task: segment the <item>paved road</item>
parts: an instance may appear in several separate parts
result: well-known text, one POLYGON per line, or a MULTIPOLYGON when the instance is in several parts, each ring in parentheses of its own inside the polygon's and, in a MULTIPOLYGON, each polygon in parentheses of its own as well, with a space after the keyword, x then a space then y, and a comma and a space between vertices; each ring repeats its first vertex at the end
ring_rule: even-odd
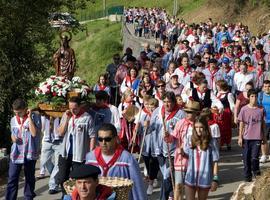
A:
MULTIPOLYGON (((237 137, 235 136, 233 137, 232 150, 230 151, 221 150, 220 168, 219 172, 221 183, 217 191, 209 194, 209 199, 218 200, 228 200, 232 196, 233 192, 237 189, 238 185, 242 182, 243 176, 242 177, 243 171, 243 167, 241 155, 241 148, 237 147, 236 141, 237 137)), ((60 199, 61 197, 60 193, 55 195, 48 195, 48 178, 45 179, 39 180, 36 183, 36 188, 37 200, 45 200, 54 199, 52 200, 60 199)), ((18 195, 18 200, 23 200, 23 190, 24 182, 21 178, 19 185, 20 189, 18 195)), ((159 195, 160 188, 155 188, 153 195, 149 197, 150 200, 154 200, 158 199, 159 195)), ((270 167, 270 163, 267 163, 262 166, 262 168, 270 167)), ((143 169, 143 165, 141 163, 141 169, 143 169)), ((37 174, 38 172, 38 164, 37 166, 37 174)))

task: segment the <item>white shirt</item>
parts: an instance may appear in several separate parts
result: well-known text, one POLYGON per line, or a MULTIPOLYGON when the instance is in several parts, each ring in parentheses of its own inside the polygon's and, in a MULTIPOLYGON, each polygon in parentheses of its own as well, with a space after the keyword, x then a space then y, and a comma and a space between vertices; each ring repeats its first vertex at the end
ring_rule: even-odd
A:
POLYGON ((120 115, 117 107, 113 105, 111 105, 110 103, 109 108, 112 114, 111 121, 112 124, 114 124, 117 130, 117 132, 119 132, 121 128, 120 117, 120 115))
POLYGON ((104 155, 102 152, 102 157, 104 160, 106 164, 108 164, 112 158, 114 156, 112 155, 104 155))
MULTIPOLYGON (((210 98, 212 102, 211 107, 213 107, 211 108, 216 107, 220 110, 222 110, 224 107, 220 100, 214 95, 213 91, 211 91, 210 96, 210 98)), ((197 92, 199 99, 203 99, 202 100, 205 98, 205 94, 207 93, 202 93, 202 94, 199 92, 197 92)), ((191 98, 192 94, 192 92, 190 95, 191 98)))
POLYGON ((254 74, 252 73, 248 73, 244 74, 241 72, 237 72, 234 77, 233 84, 233 91, 239 91, 243 92, 245 90, 245 86, 249 81, 253 81, 254 84, 254 74))
MULTIPOLYGON (((233 113, 234 112, 235 102, 234 104, 235 100, 234 97, 232 93, 228 93, 228 94, 227 98, 229 103, 230 109, 233 113)), ((219 98, 221 99, 225 97, 227 93, 219 92, 217 95, 217 97, 221 97, 219 98)))
POLYGON ((216 81, 221 80, 223 79, 222 75, 220 71, 220 70, 217 69, 217 70, 211 72, 209 68, 204 68, 206 69, 202 70, 202 72, 205 76, 208 83, 208 88, 215 91, 216 89, 216 81))
POLYGON ((211 126, 210 124, 210 129, 212 138, 220 138, 220 130, 218 124, 212 124, 211 126))
POLYGON ((182 68, 178 67, 175 71, 174 74, 175 72, 178 76, 178 82, 183 85, 185 86, 190 81, 190 77, 193 70, 191 69, 193 68, 188 69, 190 70, 185 73, 182 68))

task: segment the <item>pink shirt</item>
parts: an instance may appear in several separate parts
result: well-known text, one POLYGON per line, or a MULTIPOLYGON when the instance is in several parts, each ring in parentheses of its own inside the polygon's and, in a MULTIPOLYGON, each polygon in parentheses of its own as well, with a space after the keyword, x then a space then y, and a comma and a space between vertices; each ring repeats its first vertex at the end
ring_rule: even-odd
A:
POLYGON ((244 128, 243 139, 250 140, 261 140, 263 135, 262 128, 262 123, 264 119, 264 113, 263 109, 258 107, 256 108, 250 108, 249 105, 243 106, 238 116, 238 119, 239 121, 244 123, 244 128))
POLYGON ((175 125, 175 126, 174 130, 171 135, 169 135, 167 139, 168 139, 170 143, 174 139, 178 140, 176 144, 176 147, 174 161, 174 166, 175 170, 180 171, 185 171, 187 166, 187 161, 188 161, 187 157, 181 155, 181 148, 184 148, 184 145, 189 145, 190 139, 192 132, 193 122, 190 121, 185 118, 181 120, 175 125))

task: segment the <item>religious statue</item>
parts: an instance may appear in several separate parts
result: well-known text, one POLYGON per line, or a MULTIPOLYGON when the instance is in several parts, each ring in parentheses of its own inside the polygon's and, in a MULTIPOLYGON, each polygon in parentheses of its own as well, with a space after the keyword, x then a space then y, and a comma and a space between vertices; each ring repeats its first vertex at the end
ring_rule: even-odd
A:
POLYGON ((61 41, 61 45, 60 47, 53 56, 53 63, 56 71, 56 75, 59 76, 63 76, 69 79, 70 80, 72 79, 74 75, 76 62, 74 50, 71 47, 70 49, 69 43, 72 38, 72 36, 70 32, 66 31, 62 31, 60 34, 61 41), (68 36, 63 34, 65 32, 69 34, 69 38, 68 36))

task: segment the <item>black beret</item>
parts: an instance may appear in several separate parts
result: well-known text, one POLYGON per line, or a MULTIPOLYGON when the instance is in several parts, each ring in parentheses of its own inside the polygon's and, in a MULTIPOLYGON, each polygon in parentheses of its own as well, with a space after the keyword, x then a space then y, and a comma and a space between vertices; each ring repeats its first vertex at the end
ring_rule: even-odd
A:
POLYGON ((96 166, 83 164, 84 165, 81 165, 77 167, 70 172, 70 178, 77 179, 83 178, 96 177, 101 173, 100 169, 97 167, 96 166))

